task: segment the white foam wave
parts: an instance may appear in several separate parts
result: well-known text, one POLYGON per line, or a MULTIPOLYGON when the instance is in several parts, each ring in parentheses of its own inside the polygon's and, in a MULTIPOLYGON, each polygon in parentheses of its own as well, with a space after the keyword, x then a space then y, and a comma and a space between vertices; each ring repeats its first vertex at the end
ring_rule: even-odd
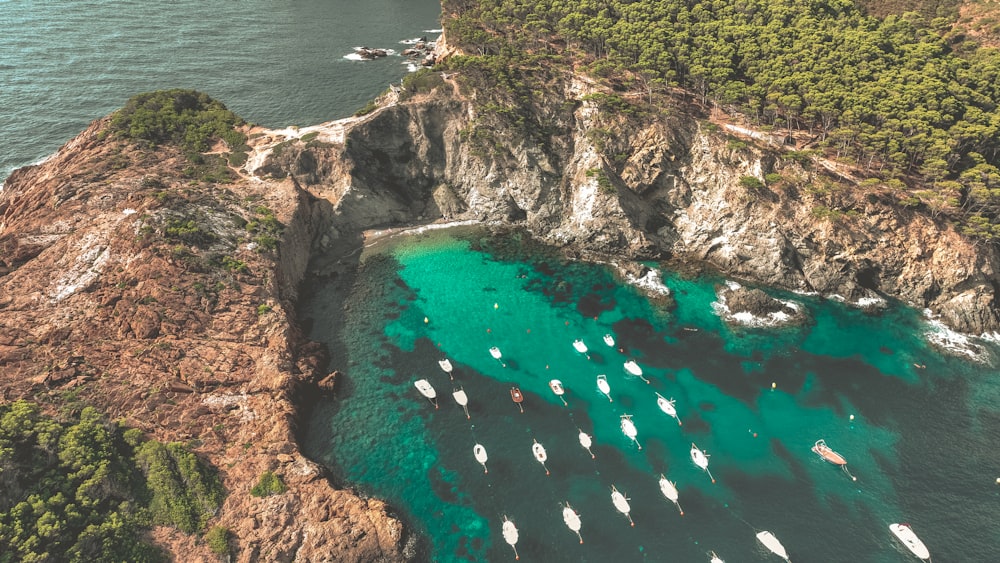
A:
POLYGON ((350 53, 352 54, 344 55, 343 57, 344 59, 361 61, 366 59, 364 59, 360 54, 354 53, 350 53))
POLYGON ((626 278, 628 283, 651 293, 662 296, 670 296, 670 290, 663 282, 658 271, 650 268, 643 277, 637 277, 630 274, 626 274, 626 278))
POLYGON ((727 288, 734 291, 741 288, 742 286, 737 282, 729 280, 725 280, 725 284, 727 288))
MULTIPOLYGON (((757 328, 774 327, 789 323, 794 320, 793 316, 783 311, 777 311, 769 313, 765 316, 758 316, 746 311, 736 313, 732 313, 726 302, 725 295, 717 295, 717 300, 711 303, 711 307, 714 313, 724 320, 745 326, 757 328)), ((778 300, 798 312, 800 304, 790 301, 778 300)))
POLYGON ((443 29, 430 29, 426 30, 423 30, 424 33, 442 33, 443 31, 443 29))
POLYGON ((928 329, 924 333, 925 338, 931 343, 944 351, 979 362, 987 363, 989 355, 986 349, 973 341, 973 337, 958 332, 951 329, 935 317, 929 309, 925 309, 924 313, 928 329))

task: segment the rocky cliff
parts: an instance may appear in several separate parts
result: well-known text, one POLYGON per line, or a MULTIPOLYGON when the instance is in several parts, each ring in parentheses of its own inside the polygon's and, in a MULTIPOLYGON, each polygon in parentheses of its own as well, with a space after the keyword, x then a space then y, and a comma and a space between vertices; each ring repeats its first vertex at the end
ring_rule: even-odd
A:
POLYGON ((295 176, 310 192, 332 204, 334 236, 375 226, 458 219, 521 224, 539 238, 576 253, 623 259, 675 259, 709 264, 727 275, 755 283, 846 299, 892 298, 931 311, 956 330, 978 334, 1000 330, 997 295, 999 258, 995 247, 961 236, 946 222, 899 203, 904 195, 872 180, 861 185, 848 169, 815 155, 806 156, 744 136, 738 139, 689 104, 675 100, 665 112, 641 111, 625 118, 602 106, 596 85, 577 77, 554 85, 562 112, 554 110, 555 133, 540 137, 494 127, 486 143, 470 134, 491 116, 477 114, 484 105, 458 93, 453 75, 433 92, 399 102, 390 96, 376 114, 312 129, 324 143, 321 149, 282 135, 259 145, 246 171, 264 178, 295 176), (281 140, 283 151, 276 157, 271 148, 281 140))

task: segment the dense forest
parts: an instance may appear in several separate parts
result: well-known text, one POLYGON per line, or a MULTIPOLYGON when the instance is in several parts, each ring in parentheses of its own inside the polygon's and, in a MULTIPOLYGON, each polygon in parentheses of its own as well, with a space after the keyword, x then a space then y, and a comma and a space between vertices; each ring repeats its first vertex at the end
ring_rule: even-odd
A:
MULTIPOLYGON (((448 63, 450 68, 468 71, 479 79, 493 74, 500 86, 530 82, 528 74, 512 77, 512 68, 543 64, 548 68, 571 65, 618 88, 653 93, 677 86, 693 93, 700 103, 743 114, 756 126, 782 132, 808 134, 812 143, 835 158, 852 163, 873 177, 890 181, 890 185, 920 187, 901 196, 902 201, 954 219, 965 233, 988 239, 1000 238, 1000 50, 981 47, 951 30, 949 17, 926 18, 915 11, 877 19, 849 0, 444 0, 447 41, 460 47, 468 54, 448 63)), ((945 15, 956 15, 950 4, 938 10, 945 15)))
POLYGON ((173 526, 188 533, 203 532, 207 519, 214 515, 223 500, 223 492, 217 477, 181 444, 166 444, 144 439, 140 431, 106 421, 94 408, 86 407, 61 421, 42 414, 38 406, 22 400, 0 407, 0 562, 78 561, 83 562, 166 561, 165 553, 142 539, 144 531, 154 524, 173 526))

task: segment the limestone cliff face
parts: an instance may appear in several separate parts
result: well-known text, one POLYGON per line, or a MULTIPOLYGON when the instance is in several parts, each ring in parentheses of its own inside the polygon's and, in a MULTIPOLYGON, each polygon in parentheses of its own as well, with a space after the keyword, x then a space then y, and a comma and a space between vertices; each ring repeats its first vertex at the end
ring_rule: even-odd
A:
MULTIPOLYGON (((595 88, 579 79, 563 86, 563 99, 576 100, 575 110, 562 122, 562 132, 539 143, 497 130, 496 145, 487 150, 463 138, 478 119, 474 104, 451 92, 387 105, 365 118, 340 122, 319 135, 330 143, 320 150, 293 143, 276 159, 263 142, 249 171, 262 176, 292 174, 311 192, 332 204, 334 216, 332 237, 370 227, 425 222, 441 218, 522 224, 540 238, 573 251, 622 258, 673 258, 706 262, 726 274, 757 283, 855 300, 875 296, 894 297, 916 307, 931 309, 954 329, 975 334, 1000 330, 997 295, 999 257, 995 249, 959 235, 945 223, 899 205, 889 189, 861 188, 829 161, 789 159, 780 151, 750 143, 737 143, 703 118, 677 107, 662 115, 627 118, 611 115, 583 97, 595 88)), ((449 81, 439 91, 451 90, 449 81)))
MULTIPOLYGON (((190 178, 187 159, 174 149, 145 150, 101 136, 108 120, 99 120, 42 165, 15 170, 0 193, 0 389, 3 401, 28 398, 57 409, 80 407, 65 404, 68 389, 82 402, 100 407, 111 420, 123 419, 162 441, 183 441, 218 470, 228 495, 218 515, 209 524, 226 526, 233 533, 232 552, 235 561, 404 561, 407 535, 382 502, 332 487, 322 468, 301 455, 296 435, 303 390, 325 374, 323 352, 302 337, 294 320, 294 301, 316 237, 330 223, 330 205, 302 190, 292 179, 262 181, 243 177, 222 185, 190 178), (270 214, 285 226, 275 250, 263 249, 246 227, 270 214), (249 492, 264 471, 279 473, 289 491, 260 499, 249 492)), ((219 561, 200 539, 166 528, 156 528, 152 536, 180 561, 219 561)))

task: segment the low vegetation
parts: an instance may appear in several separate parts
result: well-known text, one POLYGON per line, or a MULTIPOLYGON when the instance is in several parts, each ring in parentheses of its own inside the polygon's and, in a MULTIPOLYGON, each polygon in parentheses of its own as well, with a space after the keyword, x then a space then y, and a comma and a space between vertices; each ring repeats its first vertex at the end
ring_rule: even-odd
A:
POLYGON ((223 493, 216 475, 180 444, 164 444, 144 439, 140 431, 107 422, 93 407, 83 407, 77 415, 58 420, 42 414, 37 405, 22 400, 0 407, 0 562, 54 561, 137 562, 166 561, 165 554, 144 540, 143 532, 153 523, 175 526, 188 533, 198 533, 222 503, 223 493))
POLYGON ((125 106, 114 114, 111 121, 111 129, 120 137, 137 141, 145 141, 154 145, 165 144, 174 144, 189 152, 206 152, 215 140, 222 139, 232 149, 238 149, 246 143, 246 136, 234 128, 244 124, 243 120, 219 102, 202 93, 192 90, 174 89, 139 94, 129 99, 125 106))
POLYGON ((283 493, 288 489, 280 476, 270 471, 266 471, 261 476, 258 482, 251 490, 251 495, 258 497, 264 497, 283 493))

